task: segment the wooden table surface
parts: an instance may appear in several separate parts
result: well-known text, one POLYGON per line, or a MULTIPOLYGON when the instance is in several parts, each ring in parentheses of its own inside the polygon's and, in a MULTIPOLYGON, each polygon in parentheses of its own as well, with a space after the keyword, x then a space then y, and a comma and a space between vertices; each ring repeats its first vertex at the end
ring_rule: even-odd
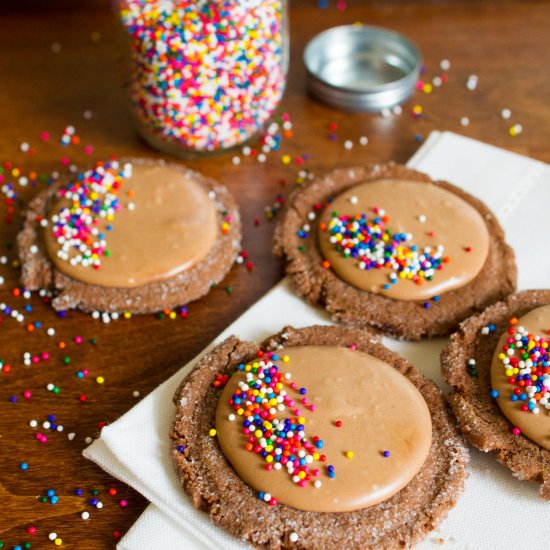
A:
POLYGON ((432 130, 452 130, 550 163, 550 74, 545 63, 550 46, 550 4, 535 2, 350 2, 343 11, 331 0, 324 10, 313 0, 295 1, 291 8, 291 62, 288 86, 279 114, 287 111, 293 124, 293 137, 284 137, 280 151, 269 154, 266 164, 244 157, 239 167, 232 164, 233 153, 187 162, 190 166, 222 181, 238 198, 244 223, 244 247, 254 265, 251 271, 237 264, 219 287, 189 307, 189 317, 172 320, 149 314, 104 324, 80 312, 69 312, 62 319, 35 294, 29 300, 17 291, 18 270, 14 240, 27 199, 45 183, 39 177, 63 169, 62 156, 79 166, 113 155, 159 156, 135 136, 126 106, 117 65, 116 26, 107 1, 48 1, 4 2, 0 19, 0 153, 4 182, 14 182, 17 199, 0 205, 0 273, 0 301, 24 314, 24 322, 0 313, 0 536, 5 549, 30 542, 34 549, 54 546, 47 536, 54 531, 67 548, 113 548, 118 535, 125 533, 148 503, 138 494, 81 457, 87 437, 98 437, 102 424, 114 421, 137 402, 134 392, 146 395, 198 352, 282 277, 282 265, 270 253, 273 224, 264 213, 293 187, 301 169, 317 174, 329 168, 373 161, 406 162, 432 130), (424 54, 426 83, 441 74, 440 61, 449 59, 448 81, 430 94, 417 91, 398 117, 343 113, 307 97, 301 53, 307 40, 324 28, 357 21, 392 28, 416 42, 424 54), (62 148, 59 140, 66 126, 73 125, 81 143, 62 148), (51 414, 65 430, 59 433, 41 427, 51 414), (23 353, 39 356, 45 351, 51 358, 24 366, 23 353), (59 497, 57 505, 35 500, 52 488, 59 497), (22 187, 14 167, 31 180, 35 171, 39 182, 22 187), (469 74, 480 78, 475 92, 465 88, 469 74), (512 138, 509 126, 520 123, 524 132, 512 138), (420 119, 410 115, 416 104, 423 109, 420 119), (94 496, 104 504, 101 510, 88 503, 94 496), (513 113, 508 121, 500 115, 505 107, 513 113), (19 146, 27 142, 33 151, 23 153, 19 146), (359 145, 359 136, 368 136, 368 146, 359 145), (38 431, 48 437, 45 443, 35 439, 38 431), (294 159, 288 166, 282 162, 283 154, 294 159), (80 513, 89 510, 91 519, 84 521, 80 513), (48 142, 41 140, 42 131, 51 134, 48 142), (330 140, 329 124, 338 125, 330 140), (49 383, 59 388, 58 394, 46 388, 49 383), (34 536, 27 532, 28 526, 37 527, 34 536), (49 327, 55 328, 55 336, 46 335, 49 327), (461 126, 461 118, 468 117, 469 125, 461 126), (343 145, 349 139, 354 146, 349 150, 343 145), (28 425, 34 418, 39 428, 28 425), (74 497, 78 487, 84 495, 74 497))

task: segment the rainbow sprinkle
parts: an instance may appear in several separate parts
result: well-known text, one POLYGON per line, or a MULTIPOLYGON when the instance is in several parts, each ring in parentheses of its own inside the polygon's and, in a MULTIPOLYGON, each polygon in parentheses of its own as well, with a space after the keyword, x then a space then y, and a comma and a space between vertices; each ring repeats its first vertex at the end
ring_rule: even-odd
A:
MULTIPOLYGON (((543 337, 529 333, 522 325, 514 329, 518 322, 518 318, 512 318, 510 322, 509 335, 498 358, 501 362, 505 374, 508 378, 508 383, 514 387, 510 399, 515 402, 521 401, 521 411, 539 414, 541 406, 550 410, 550 371, 549 340, 543 337)), ((498 392, 496 392, 493 396, 498 398, 498 392)))
MULTIPOLYGON (((286 470, 292 481, 300 487, 306 487, 309 481, 317 489, 322 485, 318 478, 321 473, 320 469, 313 466, 313 462, 325 462, 327 457, 319 452, 325 443, 317 435, 309 440, 306 434, 306 419, 302 416, 295 400, 291 398, 287 389, 298 392, 299 403, 311 411, 315 411, 315 405, 308 401, 306 388, 297 388, 290 373, 282 373, 274 363, 280 358, 275 354, 269 353, 267 357, 251 364, 240 364, 236 371, 245 371, 246 381, 241 381, 229 401, 230 406, 234 412, 227 417, 231 421, 236 420, 237 416, 242 417, 242 431, 246 438, 246 449, 257 454, 265 461, 265 470, 286 470), (293 414, 284 416, 286 410, 291 408, 293 414)), ((335 476, 334 467, 330 466, 326 470, 330 478, 335 476)), ((282 360, 287 364, 290 359, 286 355, 282 360)))
POLYGON ((246 1, 226 0, 215 2, 184 0, 171 2, 153 3, 142 0, 123 0, 120 12, 122 22, 131 38, 131 50, 133 70, 130 94, 134 111, 143 129, 158 139, 175 144, 180 148, 203 152, 231 147, 244 141, 257 131, 271 115, 282 95, 285 83, 286 59, 284 52, 284 24, 281 0, 252 0, 246 1))
MULTIPOLYGON (((63 187, 59 192, 59 197, 68 201, 71 206, 64 206, 58 212, 51 216, 51 229, 60 249, 57 253, 60 258, 69 262, 73 265, 91 266, 95 269, 99 269, 101 265, 101 258, 110 255, 107 245, 106 236, 98 227, 100 220, 112 221, 116 212, 122 207, 117 196, 124 180, 132 175, 132 164, 126 164, 121 168, 118 162, 113 161, 109 163, 97 163, 94 168, 86 172, 78 174, 76 180, 63 187)), ((48 220, 42 220, 42 225, 48 225, 48 220)), ((112 225, 108 224, 105 229, 110 230, 112 225)))
POLYGON ((392 270, 389 276, 390 283, 395 284, 400 279, 409 279, 420 285, 426 280, 430 281, 438 270, 442 269, 444 264, 450 260, 443 255, 445 249, 441 244, 434 249, 427 247, 420 249, 415 244, 408 244, 414 239, 411 233, 393 233, 385 227, 389 219, 382 209, 374 208, 375 217, 370 218, 364 213, 353 216, 347 215, 338 216, 334 211, 328 224, 321 224, 321 230, 330 232, 330 242, 343 257, 356 259, 359 269, 366 270, 385 268, 392 270))

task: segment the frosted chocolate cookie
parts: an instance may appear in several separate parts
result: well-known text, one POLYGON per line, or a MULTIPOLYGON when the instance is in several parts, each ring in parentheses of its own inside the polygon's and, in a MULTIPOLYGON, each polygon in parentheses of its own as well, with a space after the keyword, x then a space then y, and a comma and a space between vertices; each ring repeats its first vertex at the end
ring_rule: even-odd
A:
POLYGON ((290 197, 276 229, 274 248, 275 254, 286 259, 286 270, 297 292, 312 302, 323 304, 336 320, 359 327, 375 329, 398 338, 413 339, 448 334, 465 318, 513 292, 517 276, 513 250, 504 242, 504 234, 493 214, 478 200, 449 183, 432 181, 425 174, 392 164, 336 170, 298 190, 290 197))
POLYGON ((38 194, 29 204, 23 228, 17 238, 22 267, 21 284, 31 290, 45 288, 57 291, 52 303, 57 310, 77 308, 87 311, 126 311, 134 313, 144 313, 184 304, 202 296, 229 271, 240 249, 241 231, 239 214, 236 203, 226 188, 212 180, 179 165, 143 159, 131 159, 119 162, 99 163, 93 168, 38 194))
POLYGON ((439 389, 408 362, 379 344, 372 334, 353 328, 315 326, 302 329, 286 328, 260 345, 230 337, 202 359, 184 381, 175 396, 176 418, 172 434, 172 457, 180 479, 194 506, 207 512, 213 521, 238 538, 259 548, 405 548, 424 538, 453 507, 462 490, 468 454, 439 389))
POLYGON ((477 447, 485 452, 494 451, 499 461, 511 469, 516 478, 541 482, 541 496, 550 500, 550 290, 529 290, 514 295, 489 307, 482 313, 463 322, 442 355, 442 367, 445 380, 454 388, 448 398, 463 433, 477 447))

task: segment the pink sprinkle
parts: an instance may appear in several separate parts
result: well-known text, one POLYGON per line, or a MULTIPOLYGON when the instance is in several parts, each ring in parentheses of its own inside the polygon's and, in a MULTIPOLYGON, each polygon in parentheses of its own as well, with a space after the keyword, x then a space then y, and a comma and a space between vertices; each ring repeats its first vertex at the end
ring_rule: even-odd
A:
POLYGON ((44 360, 48 360, 49 358, 50 357, 48 352, 43 352, 41 355, 42 359, 44 360))
POLYGON ((120 501, 120 506, 124 508, 125 507, 127 506, 127 500, 124 499, 120 501))
POLYGON ((84 153, 87 154, 92 154, 93 150, 93 147, 89 145, 84 147, 84 153))
POLYGON ((23 392, 23 394, 24 398, 28 400, 31 399, 32 395, 32 393, 28 390, 27 390, 23 392))
POLYGON ((41 139, 44 141, 48 141, 50 138, 50 134, 47 132, 42 132, 41 135, 41 139))
POLYGON ((81 344, 83 342, 83 338, 80 336, 76 336, 74 340, 76 344, 81 344))

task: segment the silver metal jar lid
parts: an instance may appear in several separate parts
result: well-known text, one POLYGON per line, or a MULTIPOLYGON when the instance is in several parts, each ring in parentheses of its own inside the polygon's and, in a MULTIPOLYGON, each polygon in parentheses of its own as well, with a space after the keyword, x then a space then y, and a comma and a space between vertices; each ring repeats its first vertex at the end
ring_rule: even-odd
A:
POLYGON ((308 74, 308 87, 313 94, 327 103, 346 110, 358 110, 377 111, 403 103, 412 94, 419 76, 421 65, 421 55, 417 47, 402 35, 382 28, 363 25, 347 25, 332 28, 317 35, 307 45, 304 52, 304 61, 308 74))

